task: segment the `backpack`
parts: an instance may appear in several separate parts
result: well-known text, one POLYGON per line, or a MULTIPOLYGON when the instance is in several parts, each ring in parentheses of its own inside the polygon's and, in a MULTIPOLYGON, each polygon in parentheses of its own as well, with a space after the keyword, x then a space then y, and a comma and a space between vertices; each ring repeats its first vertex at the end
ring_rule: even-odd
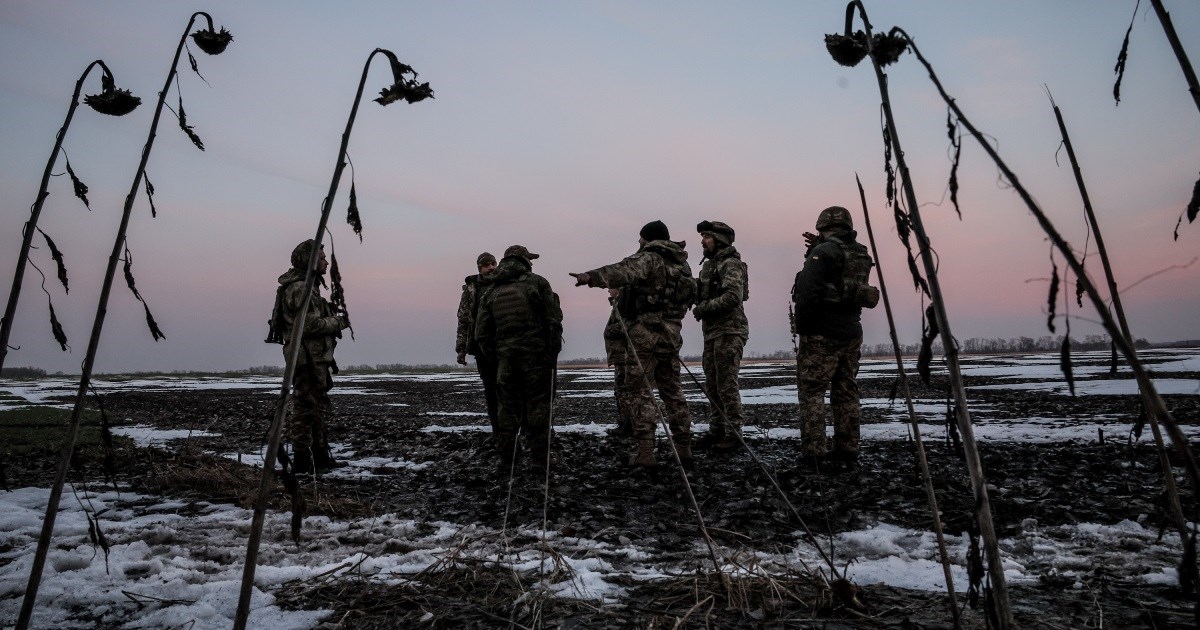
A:
POLYGON ((692 277, 690 267, 686 262, 673 263, 660 252, 649 248, 645 251, 654 253, 662 259, 666 272, 666 277, 661 286, 650 285, 646 286, 639 284, 634 291, 633 310, 638 314, 654 312, 663 312, 673 318, 682 318, 690 307, 695 304, 698 296, 698 288, 696 280, 692 277))
POLYGON ((879 290, 869 284, 869 275, 874 263, 866 247, 858 243, 847 243, 836 237, 832 236, 826 240, 837 243, 844 256, 843 271, 837 285, 831 284, 827 287, 826 300, 828 301, 860 308, 874 308, 878 303, 880 295, 879 290))
POLYGON ((264 341, 265 343, 286 344, 287 325, 284 315, 284 297, 288 285, 280 285, 277 289, 275 300, 271 316, 267 323, 269 327, 267 337, 264 341))

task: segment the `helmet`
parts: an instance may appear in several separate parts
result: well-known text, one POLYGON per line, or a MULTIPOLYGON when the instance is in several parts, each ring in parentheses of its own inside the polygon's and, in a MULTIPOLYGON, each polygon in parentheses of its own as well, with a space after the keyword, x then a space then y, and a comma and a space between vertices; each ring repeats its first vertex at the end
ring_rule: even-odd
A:
POLYGON ((843 207, 837 206, 831 206, 821 211, 816 222, 816 229, 821 230, 840 226, 846 229, 853 229, 853 224, 849 211, 843 207))

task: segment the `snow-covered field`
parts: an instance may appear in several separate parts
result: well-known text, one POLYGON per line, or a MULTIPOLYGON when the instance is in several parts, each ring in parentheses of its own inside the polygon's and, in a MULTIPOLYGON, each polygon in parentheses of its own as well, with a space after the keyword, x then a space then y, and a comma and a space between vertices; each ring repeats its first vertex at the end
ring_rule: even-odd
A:
MULTIPOLYGON (((158 628, 228 628, 235 611, 251 513, 236 506, 183 502, 111 489, 102 493, 66 492, 61 502, 54 541, 38 595, 34 626, 49 628, 111 626, 158 628), (89 542, 87 513, 98 515, 110 550, 100 552, 89 542), (132 616, 131 603, 144 604, 132 616)), ((463 557, 533 571, 545 560, 537 548, 543 534, 570 568, 536 587, 558 596, 612 603, 621 600, 628 579, 652 580, 692 569, 708 550, 696 540, 692 557, 666 556, 625 537, 617 543, 511 526, 504 532, 475 523, 404 519, 388 514, 360 519, 305 518, 303 542, 297 547, 288 537, 288 514, 269 514, 258 564, 250 628, 306 628, 327 619, 331 611, 284 611, 270 592, 286 581, 347 572, 392 584, 438 563, 452 548, 463 557)), ((1145 514, 1117 522, 1044 526, 1031 518, 1022 523, 1018 534, 1001 541, 1006 573, 1012 583, 1033 583, 1048 573, 1069 579, 1099 566, 1113 567, 1124 579, 1152 584, 1174 584, 1181 550, 1177 537, 1161 536, 1145 514)), ((835 534, 832 544, 837 562, 854 582, 932 591, 945 589, 932 533, 878 521, 867 528, 835 534)), ((20 488, 0 494, 0 626, 16 620, 48 495, 48 488, 20 488)), ((1120 415, 1011 418, 983 403, 971 406, 980 441, 1013 442, 1095 441, 1099 432, 1122 437, 1130 428, 1120 415)), ((1004 380, 975 387, 979 390, 1004 389, 1064 397, 1056 358, 1036 355, 1025 357, 969 357, 963 362, 966 375, 1004 380)), ((797 440, 798 430, 754 425, 755 406, 795 403, 795 383, 759 384, 758 380, 790 378, 792 364, 747 364, 743 393, 750 421, 745 432, 748 440, 797 440)), ((733 573, 748 571, 779 575, 800 565, 821 566, 816 549, 799 542, 786 550, 717 549, 719 558, 738 558, 724 568, 733 573)), ((96 381, 99 390, 190 391, 212 389, 275 390, 279 383, 273 378, 166 378, 96 381)), ((402 407, 375 383, 442 382, 458 387, 476 387, 477 376, 457 370, 441 374, 395 374, 342 377, 336 394, 377 396, 380 409, 402 407)), ((62 378, 35 382, 0 381, 0 409, 34 405, 62 406, 76 385, 62 378)), ((1137 395, 1130 378, 1110 379, 1102 354, 1075 357, 1084 363, 1075 369, 1078 395, 1137 395)), ((863 408, 877 410, 881 421, 863 425, 863 440, 908 440, 910 430, 904 402, 866 397, 863 408)), ((562 397, 610 396, 608 370, 561 369, 562 397)), ((421 413, 429 421, 423 431, 488 431, 483 413, 448 409, 421 413)), ((379 468, 409 469, 439 465, 407 462, 403 458, 357 457, 345 447, 340 452, 352 465, 334 474, 352 480, 379 468)), ((1156 373, 1200 373, 1200 352, 1193 350, 1146 352, 1156 373)), ((919 399, 915 403, 923 437, 944 438, 945 401, 919 399)), ((160 446, 204 433, 127 426, 117 430, 140 444, 160 446)), ((963 532, 946 532, 957 585, 965 584, 966 537, 963 532)), ((1199 395, 1200 381, 1172 376, 1155 381, 1164 395, 1199 395)), ((604 420, 563 423, 556 431, 603 438, 604 420)), ((864 361, 862 378, 891 379, 895 365, 886 361, 864 361)), ((222 454, 252 464, 262 462, 254 455, 222 454)), ((704 399, 696 388, 689 388, 692 401, 704 399)), ((1184 427, 1191 436, 1200 431, 1195 425, 1184 427)))

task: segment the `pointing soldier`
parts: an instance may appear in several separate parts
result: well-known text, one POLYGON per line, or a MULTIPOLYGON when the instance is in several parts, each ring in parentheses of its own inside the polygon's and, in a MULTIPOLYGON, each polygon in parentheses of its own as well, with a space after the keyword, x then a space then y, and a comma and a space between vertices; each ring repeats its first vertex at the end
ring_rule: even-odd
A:
POLYGON ((637 396, 634 401, 635 415, 633 431, 638 446, 629 461, 629 466, 655 466, 655 429, 658 413, 651 388, 656 387, 666 407, 669 428, 677 451, 686 466, 691 464, 691 421, 681 384, 679 351, 682 345, 681 327, 683 318, 694 300, 695 288, 683 243, 671 242, 668 227, 661 220, 645 224, 639 234, 639 251, 621 261, 586 272, 569 274, 576 278, 576 286, 619 288, 623 294, 629 292, 632 320, 624 322, 633 351, 627 364, 627 379, 637 396))
POLYGON ((698 285, 698 299, 693 311, 694 318, 702 322, 704 337, 703 367, 707 389, 711 402, 709 413, 709 432, 697 440, 696 447, 717 452, 728 452, 740 447, 739 437, 743 422, 742 408, 739 389, 739 369, 748 335, 748 323, 742 303, 748 298, 748 269, 734 245, 735 231, 730 225, 717 221, 704 221, 697 225, 704 254, 698 285))
POLYGON ((795 304, 795 331, 799 337, 799 352, 797 360, 797 377, 802 439, 801 452, 806 461, 814 462, 826 455, 824 395, 829 388, 834 429, 833 448, 829 455, 835 461, 856 462, 859 454, 859 427, 861 415, 857 377, 862 339, 861 308, 872 308, 878 303, 879 291, 867 283, 873 262, 865 246, 858 243, 849 212, 844 207, 834 206, 821 211, 816 222, 817 235, 805 234, 805 240, 812 245, 793 285, 792 298, 795 304))

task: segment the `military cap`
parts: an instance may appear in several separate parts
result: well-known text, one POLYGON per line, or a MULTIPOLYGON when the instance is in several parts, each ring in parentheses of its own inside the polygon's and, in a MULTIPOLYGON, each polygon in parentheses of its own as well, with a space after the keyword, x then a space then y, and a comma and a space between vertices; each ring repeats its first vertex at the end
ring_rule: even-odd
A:
POLYGON ((495 256, 490 253, 485 251, 478 256, 476 261, 477 267, 481 267, 487 264, 493 264, 497 262, 495 256))
POLYGON ((648 242, 658 240, 669 240, 670 236, 668 228, 661 220, 656 220, 645 224, 638 234, 641 238, 648 242))
POLYGON ((849 211, 843 207, 837 206, 831 206, 821 211, 816 222, 816 229, 820 230, 840 226, 846 229, 853 229, 853 223, 849 211))
POLYGON ((725 245, 731 245, 735 238, 735 230, 723 221, 701 221, 697 226, 697 232, 701 234, 711 234, 716 240, 721 242, 725 245))
MULTIPOLYGON (((310 259, 311 251, 314 243, 314 239, 309 239, 302 242, 294 248, 291 254, 290 259, 292 266, 298 269, 307 269, 310 259)), ((320 247, 323 249, 323 245, 320 247)))
POLYGON ((524 246, 520 245, 512 245, 505 250, 504 257, 514 256, 518 256, 530 261, 531 261, 540 257, 540 254, 532 253, 524 246))

